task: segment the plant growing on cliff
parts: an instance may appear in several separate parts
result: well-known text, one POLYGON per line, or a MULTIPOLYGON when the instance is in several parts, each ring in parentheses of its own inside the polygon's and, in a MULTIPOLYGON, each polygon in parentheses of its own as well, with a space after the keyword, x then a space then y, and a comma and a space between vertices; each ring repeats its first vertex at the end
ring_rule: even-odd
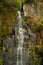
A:
POLYGON ((28 46, 27 53, 28 57, 29 65, 39 65, 40 64, 40 60, 38 55, 36 54, 35 50, 35 46, 33 44, 29 44, 28 46))

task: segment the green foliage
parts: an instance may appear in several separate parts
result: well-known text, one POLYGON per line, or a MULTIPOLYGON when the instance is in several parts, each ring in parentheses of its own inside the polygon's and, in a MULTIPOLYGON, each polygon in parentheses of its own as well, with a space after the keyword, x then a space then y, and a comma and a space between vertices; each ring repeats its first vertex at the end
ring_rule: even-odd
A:
POLYGON ((15 2, 16 2, 19 9, 21 9, 22 5, 25 1, 26 0, 15 0, 15 2))
POLYGON ((40 31, 43 27, 43 15, 39 20, 35 22, 36 28, 36 29, 40 31))
POLYGON ((0 55, 0 65, 2 65, 2 57, 0 55))
POLYGON ((24 3, 25 2, 25 0, 2 0, 2 2, 4 2, 4 3, 8 3, 13 5, 13 4, 16 4, 18 8, 18 9, 21 9, 22 6, 22 3, 24 3), (12 3, 14 3, 12 4, 12 3))
POLYGON ((39 62, 40 62, 39 56, 36 54, 36 52, 35 52, 35 46, 33 44, 29 43, 29 45, 28 44, 27 55, 28 55, 28 59, 30 63, 30 65, 33 64, 33 65, 39 65, 39 62), (30 60, 30 58, 32 59, 30 60), (31 62, 30 61, 31 61, 31 62))
POLYGON ((0 34, 2 38, 4 36, 2 35, 7 35, 8 31, 7 33, 7 29, 6 25, 4 25, 0 27, 0 32, 1 30, 0 34))

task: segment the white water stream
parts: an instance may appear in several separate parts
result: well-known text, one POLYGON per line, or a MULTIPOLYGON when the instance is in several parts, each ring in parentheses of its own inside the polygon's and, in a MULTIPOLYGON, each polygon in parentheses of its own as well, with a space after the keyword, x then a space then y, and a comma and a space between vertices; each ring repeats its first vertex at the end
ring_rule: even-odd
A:
POLYGON ((17 54, 17 65, 23 65, 23 49, 24 37, 24 32, 22 24, 22 19, 20 11, 18 11, 18 21, 19 19, 18 26, 18 34, 17 39, 18 37, 18 41, 17 54))

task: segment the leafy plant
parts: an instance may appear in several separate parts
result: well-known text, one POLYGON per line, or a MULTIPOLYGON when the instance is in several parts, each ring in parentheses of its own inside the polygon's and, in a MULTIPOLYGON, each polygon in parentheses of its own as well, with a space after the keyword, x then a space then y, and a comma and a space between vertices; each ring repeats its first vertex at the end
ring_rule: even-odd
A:
POLYGON ((29 44, 28 47, 27 51, 28 59, 30 64, 28 64, 31 65, 31 64, 34 65, 39 65, 39 61, 40 61, 39 57, 35 52, 35 46, 33 44, 29 44))

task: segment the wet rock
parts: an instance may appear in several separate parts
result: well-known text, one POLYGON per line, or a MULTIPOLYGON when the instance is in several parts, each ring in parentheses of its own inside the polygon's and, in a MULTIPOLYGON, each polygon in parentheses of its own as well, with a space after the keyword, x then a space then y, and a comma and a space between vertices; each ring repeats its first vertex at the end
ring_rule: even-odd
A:
POLYGON ((15 48, 13 47, 11 48, 9 48, 8 51, 6 51, 4 55, 3 60, 4 65, 8 65, 6 64, 10 65, 14 64, 12 65, 16 64, 16 56, 17 58, 16 52, 17 52, 15 48))
POLYGON ((10 37, 8 35, 6 39, 3 40, 5 41, 3 41, 6 49, 4 54, 3 57, 3 64, 6 65, 12 65, 13 63, 13 65, 17 63, 15 63, 16 61, 16 52, 17 52, 15 47, 14 44, 15 46, 14 40, 14 36, 10 37))
POLYGON ((9 36, 7 36, 3 41, 4 45, 8 48, 14 46, 14 36, 12 36, 12 38, 9 36))

